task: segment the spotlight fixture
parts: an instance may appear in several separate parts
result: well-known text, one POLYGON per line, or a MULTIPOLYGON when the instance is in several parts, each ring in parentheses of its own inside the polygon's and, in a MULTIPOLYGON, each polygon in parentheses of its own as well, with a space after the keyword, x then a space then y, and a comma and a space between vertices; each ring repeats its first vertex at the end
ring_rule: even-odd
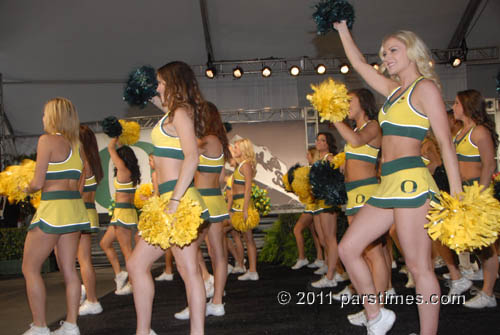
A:
POLYGON ((326 66, 323 64, 318 64, 315 68, 316 73, 321 75, 326 73, 326 66))
POLYGON ((429 61, 429 65, 431 68, 434 67, 435 63, 431 60, 429 61))
POLYGON ((238 66, 233 69, 233 77, 237 79, 239 79, 243 76, 244 72, 242 68, 238 66))
POLYGON ((459 67, 462 63, 462 59, 460 57, 456 56, 457 57, 453 57, 450 59, 450 63, 453 68, 455 68, 459 67))
POLYGON ((459 67, 461 64, 467 60, 467 54, 468 50, 465 39, 463 39, 460 45, 460 49, 454 52, 450 55, 450 57, 449 61, 452 67, 455 68, 459 67))
POLYGON ((272 72, 271 68, 268 66, 264 66, 261 71, 262 77, 266 78, 271 76, 272 72))
POLYGON ((216 68, 212 65, 210 66, 208 66, 205 71, 205 76, 210 79, 214 79, 216 75, 216 68))
POLYGON ((350 71, 350 69, 348 65, 348 64, 345 63, 341 65, 340 66, 339 68, 341 73, 345 75, 346 74, 350 71))
POLYGON ((379 64, 378 64, 375 62, 370 64, 372 65, 371 66, 377 71, 379 71, 380 67, 379 64))
POLYGON ((295 66, 290 67, 289 71, 290 75, 294 76, 298 76, 300 73, 300 68, 298 66, 294 65, 295 66))

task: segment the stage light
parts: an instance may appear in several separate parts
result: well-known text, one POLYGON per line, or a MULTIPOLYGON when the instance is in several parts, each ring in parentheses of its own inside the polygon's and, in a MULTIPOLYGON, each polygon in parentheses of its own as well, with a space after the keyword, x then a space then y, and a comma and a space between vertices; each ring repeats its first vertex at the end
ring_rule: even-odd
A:
POLYGON ((290 67, 289 71, 290 75, 294 76, 298 76, 300 73, 300 68, 298 66, 294 65, 295 66, 290 67))
POLYGON ((239 79, 243 76, 244 72, 242 68, 238 66, 233 69, 233 77, 237 79, 239 79))
POLYGON ((433 60, 429 61, 429 65, 431 68, 435 66, 433 65, 435 65, 433 61, 431 61, 433 60))
POLYGON ((316 73, 321 75, 326 73, 326 66, 323 64, 318 64, 315 68, 316 73))
POLYGON ((459 57, 453 57, 450 59, 450 63, 453 68, 455 68, 459 67, 462 63, 462 59, 459 57))
POLYGON ((348 65, 348 64, 345 63, 343 64, 339 67, 341 73, 345 75, 346 74, 350 71, 350 69, 348 65))
POLYGON ((379 71, 380 67, 376 62, 372 63, 371 62, 371 66, 377 71, 379 71))
POLYGON ((216 71, 215 67, 211 66, 210 66, 206 68, 205 72, 205 76, 210 79, 214 79, 216 75, 216 71))
POLYGON ((272 72, 271 68, 267 66, 264 66, 261 71, 262 77, 266 78, 271 76, 272 72))

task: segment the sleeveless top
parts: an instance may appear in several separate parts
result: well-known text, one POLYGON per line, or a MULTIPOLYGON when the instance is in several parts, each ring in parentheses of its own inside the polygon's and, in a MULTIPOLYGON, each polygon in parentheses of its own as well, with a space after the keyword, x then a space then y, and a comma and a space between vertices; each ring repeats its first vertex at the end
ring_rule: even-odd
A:
POLYGON ((222 170, 224 166, 225 161, 224 160, 224 154, 222 153, 218 158, 214 158, 208 157, 204 155, 200 155, 199 163, 197 169, 200 172, 213 173, 217 173, 219 174, 222 170))
POLYGON ((128 193, 135 193, 136 189, 136 187, 134 186, 132 181, 126 183, 122 183, 118 182, 117 178, 115 176, 114 181, 115 192, 128 193))
POLYGON ((181 147, 179 138, 168 134, 164 131, 163 126, 164 123, 167 118, 169 113, 165 113, 167 114, 156 124, 151 133, 152 141, 153 147, 154 145, 153 154, 155 156, 162 157, 166 157, 180 160, 184 160, 184 155, 181 147))
POLYGON ((247 161, 245 160, 242 162, 241 162, 235 170, 233 174, 233 184, 245 185, 245 178, 240 171, 241 166, 247 161))
POLYGON ((402 89, 400 87, 394 90, 388 97, 378 114, 378 120, 384 136, 391 135, 413 138, 423 141, 430 126, 430 124, 428 117, 416 110, 414 106, 411 103, 411 97, 417 83, 425 78, 421 76, 414 81, 404 92, 398 92, 402 89), (399 94, 396 98, 396 94, 399 94))
POLYGON ((77 180, 80 178, 83 168, 83 163, 80 156, 79 151, 79 144, 76 149, 76 153, 74 153, 73 148, 70 148, 70 152, 68 156, 64 161, 58 162, 48 162, 48 168, 46 174, 46 180, 50 180, 73 179, 77 180))
POLYGON ((90 177, 85 179, 85 183, 84 185, 83 192, 95 192, 97 188, 97 183, 95 178, 95 174, 90 177))
MULTIPOLYGON (((353 147, 347 142, 344 147, 344 151, 346 155, 346 160, 352 159, 357 160, 365 161, 371 163, 376 164, 378 153, 380 149, 372 146, 367 143, 367 144, 357 147, 353 147)), ((357 127, 353 132, 358 132, 362 130, 370 121, 368 122, 358 129, 357 127)))
POLYGON ((461 133, 463 129, 460 130, 454 138, 454 142, 456 149, 457 157, 458 161, 475 162, 481 162, 479 150, 477 146, 472 142, 471 137, 472 132, 475 127, 472 127, 459 141, 458 138, 461 133))

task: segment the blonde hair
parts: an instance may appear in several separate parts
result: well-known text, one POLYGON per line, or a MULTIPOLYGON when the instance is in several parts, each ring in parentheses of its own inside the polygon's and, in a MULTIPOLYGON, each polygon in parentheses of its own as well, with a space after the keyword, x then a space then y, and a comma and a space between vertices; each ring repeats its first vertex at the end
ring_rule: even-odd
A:
MULTIPOLYGON (((426 78, 432 80, 441 90, 441 85, 438 77, 433 68, 431 53, 426 45, 418 35, 410 31, 400 30, 385 37, 382 42, 379 53, 379 57, 383 60, 384 59, 383 54, 384 49, 383 46, 388 39, 394 38, 405 44, 408 58, 416 64, 418 72, 426 78)), ((386 67, 382 64, 380 71, 382 73, 386 72, 386 67)), ((399 82, 400 78, 396 75, 391 76, 391 78, 399 82)))
POLYGON ((251 164, 253 172, 253 177, 255 177, 256 173, 256 157, 255 153, 253 149, 253 144, 249 139, 245 138, 238 140, 235 142, 235 146, 237 144, 240 150, 241 154, 240 163, 243 161, 247 161, 251 164))
POLYGON ((308 153, 309 153, 314 163, 320 159, 319 152, 315 147, 312 147, 308 149, 308 153))
POLYGON ((75 107, 69 99, 58 97, 48 101, 44 107, 44 130, 48 133, 52 134, 59 133, 63 136, 70 142, 72 147, 76 148, 79 142, 79 126, 80 124, 77 112, 75 107))

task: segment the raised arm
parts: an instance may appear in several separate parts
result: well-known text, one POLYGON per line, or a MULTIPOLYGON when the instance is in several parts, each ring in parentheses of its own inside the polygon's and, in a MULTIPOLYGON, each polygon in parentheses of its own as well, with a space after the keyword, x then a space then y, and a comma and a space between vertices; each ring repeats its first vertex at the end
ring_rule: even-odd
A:
POLYGON ((380 133, 380 128, 377 122, 372 122, 368 123, 368 125, 358 132, 356 132, 349 127, 345 122, 335 122, 334 125, 344 140, 354 147, 358 147, 366 144, 370 142, 377 137, 380 133))
POLYGON ((496 168, 495 159, 494 145, 489 131, 488 129, 482 126, 478 126, 472 131, 471 138, 472 142, 476 144, 479 150, 481 162, 481 167, 480 184, 486 187, 490 185, 492 176, 496 168))
POLYGON ((367 62, 363 55, 355 43, 346 24, 346 21, 333 23, 335 29, 337 30, 347 57, 353 67, 368 84, 368 85, 381 94, 386 97, 399 85, 394 81, 385 77, 376 70, 369 64, 367 62))
POLYGON ((118 154, 116 148, 118 141, 118 137, 115 138, 111 138, 110 142, 108 144, 108 151, 110 155, 112 161, 114 165, 117 169, 119 171, 127 168, 125 164, 118 154))
POLYGON ((47 171, 51 153, 50 146, 51 148, 49 135, 42 135, 39 139, 37 146, 37 156, 34 177, 25 191, 28 193, 32 193, 36 192, 42 188, 45 182, 45 178, 47 171))
POLYGON ((424 113, 428 117, 435 136, 441 151, 443 161, 449 181, 451 194, 454 195, 460 193, 462 189, 455 148, 452 142, 445 106, 438 88, 431 80, 422 80, 415 88, 413 98, 415 101, 414 105, 424 113))
MULTIPOLYGON (((172 123, 179 138, 184 157, 177 183, 172 194, 172 199, 176 199, 180 200, 193 180, 195 172, 199 162, 199 154, 193 121, 188 115, 188 111, 183 108, 180 108, 175 111, 175 115, 172 123)), ((178 201, 173 201, 168 205, 171 210, 175 211, 178 205, 178 201)))

